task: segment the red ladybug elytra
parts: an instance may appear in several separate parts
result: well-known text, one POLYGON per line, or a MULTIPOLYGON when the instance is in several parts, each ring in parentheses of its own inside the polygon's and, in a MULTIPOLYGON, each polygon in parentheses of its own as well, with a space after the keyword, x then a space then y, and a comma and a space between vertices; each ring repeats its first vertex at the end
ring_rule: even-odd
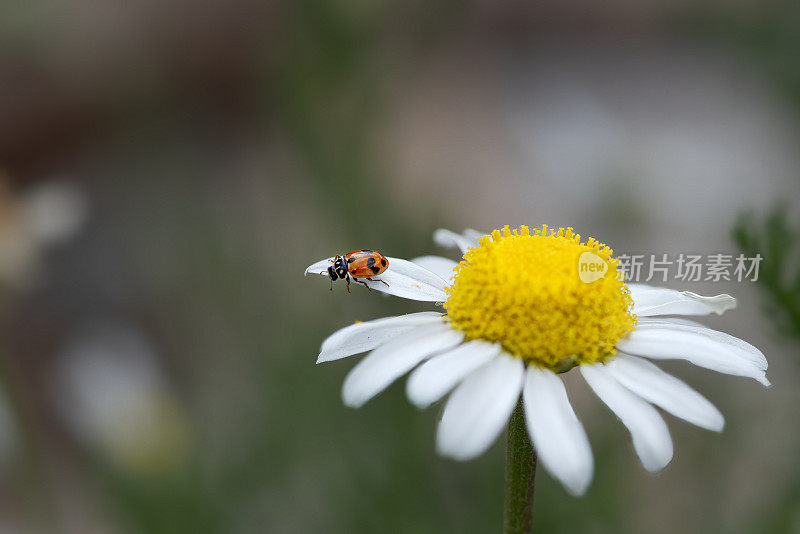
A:
POLYGON ((327 268, 327 273, 331 280, 331 291, 333 280, 342 279, 346 281, 348 293, 351 278, 356 282, 364 285, 371 290, 368 285, 358 278, 363 278, 370 281, 378 281, 384 283, 388 288, 388 284, 382 280, 374 280, 370 277, 376 276, 384 272, 388 266, 388 261, 386 257, 376 251, 368 250, 358 250, 342 255, 338 255, 332 260, 334 264, 327 268))

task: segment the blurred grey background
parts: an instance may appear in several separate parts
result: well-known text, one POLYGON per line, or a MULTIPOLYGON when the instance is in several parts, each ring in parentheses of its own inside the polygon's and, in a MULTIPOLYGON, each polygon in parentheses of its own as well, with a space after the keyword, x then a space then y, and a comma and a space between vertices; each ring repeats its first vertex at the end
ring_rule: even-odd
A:
MULTIPOLYGON (((0 533, 499 532, 502 516, 504 446, 500 442, 478 460, 460 465, 434 455, 435 408, 421 413, 405 401, 400 383, 357 412, 340 405, 340 383, 353 361, 314 366, 319 344, 331 331, 355 321, 431 308, 426 305, 335 288, 322 278, 302 279, 305 265, 334 254, 369 247, 400 258, 443 253, 430 240, 434 228, 569 225, 628 254, 739 253, 733 228, 756 231, 782 201, 787 224, 796 226, 800 181, 800 9, 795 2, 521 2, 208 1, 76 2, 11 2, 0 3, 0 533)), ((537 480, 534 527, 541 532, 800 532, 800 450, 797 294, 781 292, 782 252, 797 245, 789 238, 762 252, 770 277, 764 287, 752 282, 669 284, 702 293, 737 295, 740 309, 705 322, 760 346, 769 359, 772 388, 678 364, 665 366, 705 394, 727 415, 721 436, 670 419, 676 457, 662 474, 650 475, 637 462, 625 430, 574 376, 567 383, 596 455, 596 476, 585 498, 574 499, 542 472, 537 480)))

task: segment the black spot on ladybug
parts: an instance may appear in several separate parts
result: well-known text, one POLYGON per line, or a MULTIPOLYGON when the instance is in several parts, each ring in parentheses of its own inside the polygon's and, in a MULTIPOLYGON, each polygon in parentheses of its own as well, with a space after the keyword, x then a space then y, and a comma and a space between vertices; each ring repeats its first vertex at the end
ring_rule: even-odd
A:
POLYGON ((384 268, 387 264, 387 263, 385 259, 381 259, 381 264, 384 268))
POLYGON ((349 272, 352 272, 350 273, 354 275, 356 274, 356 270, 354 269, 349 272))
POLYGON ((375 259, 376 258, 370 257, 367 261, 367 267, 374 270, 374 266, 376 262, 375 259))
POLYGON ((380 268, 375 266, 370 267, 370 268, 374 274, 376 274, 380 272, 380 268))
POLYGON ((354 262, 355 260, 355 258, 351 257, 349 258, 348 258, 347 262, 350 263, 354 262))

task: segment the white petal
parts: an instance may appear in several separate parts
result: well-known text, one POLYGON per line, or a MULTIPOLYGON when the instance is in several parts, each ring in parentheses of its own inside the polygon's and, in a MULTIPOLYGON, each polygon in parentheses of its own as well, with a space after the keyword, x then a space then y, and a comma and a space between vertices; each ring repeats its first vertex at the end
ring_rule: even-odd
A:
POLYGON ((665 372, 649 361, 629 355, 620 354, 605 366, 613 377, 624 386, 644 399, 677 417, 683 419, 700 427, 719 432, 724 428, 724 417, 713 404, 682 381, 665 372))
POLYGON ((397 258, 388 258, 389 266, 386 271, 373 278, 374 281, 359 279, 367 284, 371 289, 375 289, 391 295, 414 300, 436 302, 443 302, 447 300, 447 296, 444 291, 447 281, 431 271, 409 261, 397 258))
POLYGON ((342 395, 344 403, 351 407, 360 407, 391 384, 394 380, 411 369, 417 364, 432 354, 448 349, 460 343, 463 339, 463 333, 446 325, 431 325, 416 328, 399 335, 391 341, 382 345, 369 354, 354 367, 347 376, 343 384, 342 395))
POLYGON ((470 228, 463 230, 462 235, 467 238, 473 240, 477 242, 479 238, 488 235, 484 232, 480 232, 476 230, 470 228))
POLYGON ((593 476, 593 458, 588 439, 582 425, 576 416, 570 404, 562 380, 551 371, 528 366, 523 392, 526 422, 531 439, 544 468, 555 478, 561 482, 570 493, 577 496, 584 494, 593 476))
POLYGON ((617 416, 629 430, 636 451, 645 468, 649 471, 657 471, 666 466, 672 458, 673 452, 672 441, 666 424, 655 408, 617 382, 602 365, 583 365, 579 368, 586 381, 598 396, 617 416))
POLYGON ((438 275, 449 283, 452 283, 452 280, 455 274, 454 270, 458 263, 450 259, 431 255, 429 256, 423 256, 415 258, 410 261, 438 275))
POLYGON ((450 248, 457 247, 461 250, 462 254, 466 253, 468 249, 477 247, 479 244, 477 238, 466 237, 466 236, 444 229, 439 229, 434 232, 433 238, 435 243, 440 246, 450 248))
POLYGON ((392 337, 416 327, 445 321, 443 314, 436 312, 421 312, 363 322, 350 325, 335 332, 323 341, 317 363, 321 363, 340 359, 352 355, 368 351, 392 339, 392 337))
POLYGON ((420 366, 412 372, 407 383, 406 391, 411 402, 420 408, 424 408, 443 397, 463 379, 473 371, 497 356, 501 349, 500 345, 480 340, 475 340, 461 345, 447 352, 435 356, 420 366))
POLYGON ((680 291, 641 284, 628 283, 627 286, 630 290, 634 304, 633 313, 639 316, 666 315, 707 315, 713 312, 719 315, 726 311, 736 307, 736 299, 730 295, 724 294, 708 297, 685 291, 680 291))
MULTIPOLYGON (((447 284, 446 280, 425 268, 403 259, 388 257, 389 267, 382 274, 372 277, 373 281, 358 279, 371 288, 392 295, 413 300, 436 302, 444 302, 447 298, 444 288, 447 284)), ((305 274, 315 274, 328 276, 326 269, 331 265, 329 258, 312 264, 305 270, 305 274)), ((361 283, 354 283, 355 286, 361 286, 361 283)))
POLYGON ((440 454, 461 460, 471 459, 483 453, 495 440, 502 431, 518 400, 524 376, 524 365, 521 359, 502 353, 491 361, 475 371, 464 380, 449 397, 437 430, 437 449, 440 454))
POLYGON ((751 345, 735 337, 708 328, 674 324, 642 324, 617 343, 617 348, 626 353, 653 359, 684 359, 699 366, 727 374, 754 378, 765 385, 769 385, 764 372, 767 367, 767 360, 760 351, 751 345))
POLYGON ((305 277, 308 273, 328 276, 327 269, 332 265, 334 258, 328 258, 314 263, 307 267, 304 273, 305 277))
POLYGON ((666 325, 685 325, 703 328, 707 328, 704 324, 682 317, 657 317, 645 317, 637 318, 637 325, 659 325, 657 324, 666 325))

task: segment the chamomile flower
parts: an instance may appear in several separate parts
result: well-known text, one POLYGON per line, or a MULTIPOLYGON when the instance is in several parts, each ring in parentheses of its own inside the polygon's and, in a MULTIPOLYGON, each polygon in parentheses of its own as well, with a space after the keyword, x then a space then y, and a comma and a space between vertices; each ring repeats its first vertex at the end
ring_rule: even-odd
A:
MULTIPOLYGON (((661 370, 651 360, 682 359, 711 370, 755 379, 766 386, 767 360, 757 348, 737 338, 685 319, 661 316, 721 314, 737 304, 729 294, 711 297, 639 284, 625 284, 616 274, 617 263, 609 247, 591 238, 584 242, 570 229, 497 229, 487 236, 471 230, 458 234, 440 229, 433 237, 439 245, 460 247, 464 257, 460 263, 438 256, 423 256, 410 261, 389 257, 389 269, 365 284, 374 289, 410 299, 442 303, 445 312, 422 312, 358 323, 337 331, 323 342, 317 364, 371 351, 345 378, 342 394, 345 405, 360 407, 408 371, 406 394, 414 405, 424 408, 448 395, 436 437, 437 451, 446 456, 466 461, 483 453, 501 433, 521 396, 528 433, 544 468, 573 495, 584 494, 593 476, 593 458, 587 435, 573 410, 559 374, 575 369, 629 430, 637 456, 648 471, 659 471, 669 463, 674 451, 668 428, 656 407, 700 427, 721 432, 725 418, 708 400, 678 379, 661 370), (579 262, 587 254, 607 267, 590 280, 579 275, 579 262)), ((331 260, 323 260, 308 267, 306 273, 324 273, 331 260)))

